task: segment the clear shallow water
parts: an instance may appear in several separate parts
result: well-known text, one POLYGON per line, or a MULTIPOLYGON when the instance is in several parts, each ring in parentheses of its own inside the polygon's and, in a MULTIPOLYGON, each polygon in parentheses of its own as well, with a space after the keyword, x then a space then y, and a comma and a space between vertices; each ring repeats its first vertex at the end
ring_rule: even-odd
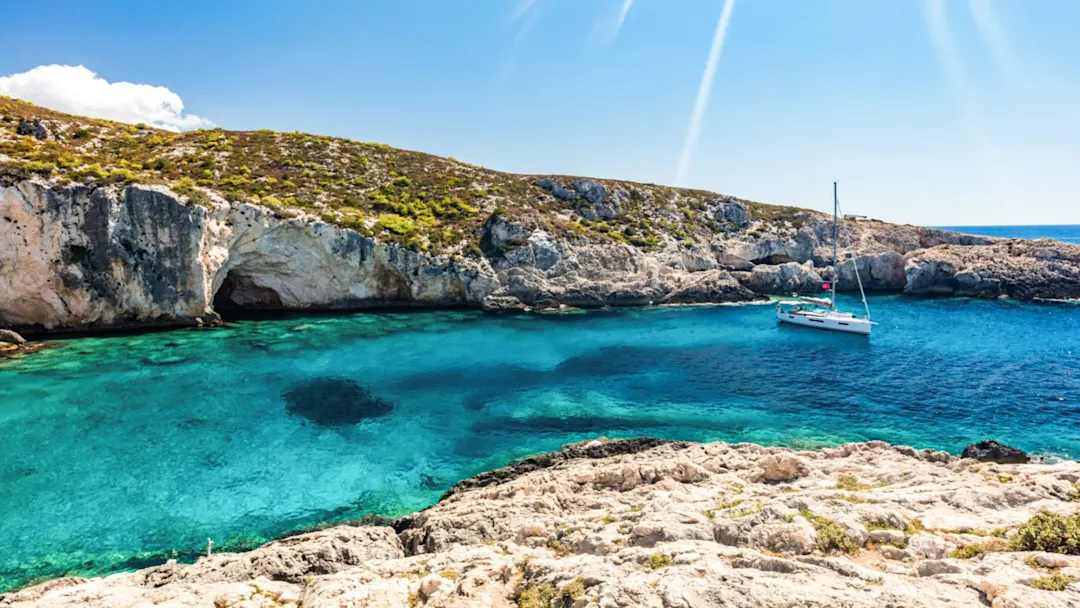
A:
POLYGON ((1039 238, 1049 238, 1070 243, 1080 243, 1080 225, 1020 225, 1018 226, 942 226, 941 229, 977 235, 998 237, 1034 239, 1039 238))
POLYGON ((33 577, 143 566, 204 548, 207 537, 239 547, 304 525, 373 513, 397 515, 430 505, 455 481, 520 457, 598 434, 755 442, 808 447, 871 439, 957 451, 969 442, 990 437, 1033 451, 1080 456, 1080 305, 917 299, 889 296, 870 299, 879 326, 871 339, 775 325, 769 306, 693 307, 527 316, 492 316, 471 312, 343 315, 238 323, 234 328, 78 339, 19 361, 0 363, 0 590, 33 577), (384 414, 353 424, 345 404, 384 414))

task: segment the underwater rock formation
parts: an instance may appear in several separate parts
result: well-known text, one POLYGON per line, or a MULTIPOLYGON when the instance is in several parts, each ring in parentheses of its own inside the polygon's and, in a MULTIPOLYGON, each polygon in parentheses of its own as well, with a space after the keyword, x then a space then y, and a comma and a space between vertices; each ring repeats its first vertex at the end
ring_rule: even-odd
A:
POLYGON ((345 427, 354 425, 366 420, 387 415, 393 408, 393 403, 374 396, 365 388, 351 379, 331 377, 325 377, 311 380, 292 387, 283 393, 287 411, 320 426, 331 427, 345 427))

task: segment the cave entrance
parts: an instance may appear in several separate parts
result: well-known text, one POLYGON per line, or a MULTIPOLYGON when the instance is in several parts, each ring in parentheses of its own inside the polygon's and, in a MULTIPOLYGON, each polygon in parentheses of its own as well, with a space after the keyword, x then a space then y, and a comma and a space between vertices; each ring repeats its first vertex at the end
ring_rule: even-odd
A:
POLYGON ((258 285, 248 276, 234 269, 229 271, 214 296, 212 304, 214 310, 225 320, 233 320, 247 318, 257 318, 279 314, 283 309, 282 301, 278 293, 272 289, 258 285))

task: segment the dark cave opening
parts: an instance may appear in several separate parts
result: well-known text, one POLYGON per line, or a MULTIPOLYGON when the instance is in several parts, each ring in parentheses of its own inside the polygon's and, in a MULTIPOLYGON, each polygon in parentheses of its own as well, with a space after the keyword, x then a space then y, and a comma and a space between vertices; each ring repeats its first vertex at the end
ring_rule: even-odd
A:
POLYGON ((229 272, 216 292, 212 303, 213 309, 225 320, 232 320, 248 318, 259 318, 280 314, 284 309, 279 293, 270 288, 257 285, 252 278, 234 269, 229 272))

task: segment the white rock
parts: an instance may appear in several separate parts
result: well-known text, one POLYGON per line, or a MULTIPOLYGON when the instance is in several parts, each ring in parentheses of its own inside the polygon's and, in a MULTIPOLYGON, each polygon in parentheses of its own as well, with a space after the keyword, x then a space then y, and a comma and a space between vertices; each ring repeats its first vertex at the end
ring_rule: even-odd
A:
POLYGON ((947 553, 947 546, 945 541, 939 537, 928 533, 918 533, 908 539, 908 543, 907 547, 910 552, 916 555, 929 559, 940 559, 945 557, 947 553))

